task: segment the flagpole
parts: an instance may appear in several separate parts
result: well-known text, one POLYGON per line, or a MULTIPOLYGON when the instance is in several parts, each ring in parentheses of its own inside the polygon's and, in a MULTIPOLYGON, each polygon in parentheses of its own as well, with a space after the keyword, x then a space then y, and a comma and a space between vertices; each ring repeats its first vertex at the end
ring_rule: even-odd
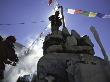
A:
POLYGON ((62 19, 63 27, 65 27, 65 24, 63 11, 63 6, 59 6, 60 9, 61 7, 61 11, 62 19))
POLYGON ((104 60, 107 61, 108 61, 108 57, 104 48, 101 41, 98 33, 95 28, 95 26, 94 28, 92 25, 90 29, 94 36, 94 37, 96 40, 101 49, 102 53, 104 57, 104 60))

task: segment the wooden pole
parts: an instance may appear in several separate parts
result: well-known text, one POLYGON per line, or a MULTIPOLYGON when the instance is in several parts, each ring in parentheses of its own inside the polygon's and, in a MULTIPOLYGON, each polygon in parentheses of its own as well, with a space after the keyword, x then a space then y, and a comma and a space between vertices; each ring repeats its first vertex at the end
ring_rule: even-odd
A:
POLYGON ((107 61, 108 61, 108 57, 104 48, 102 44, 98 33, 95 28, 96 27, 91 26, 91 28, 90 29, 94 36, 94 37, 96 40, 101 49, 102 53, 104 57, 104 60, 107 61))
POLYGON ((63 27, 65 27, 65 24, 63 11, 63 6, 59 6, 60 9, 61 7, 61 11, 62 19, 63 27))

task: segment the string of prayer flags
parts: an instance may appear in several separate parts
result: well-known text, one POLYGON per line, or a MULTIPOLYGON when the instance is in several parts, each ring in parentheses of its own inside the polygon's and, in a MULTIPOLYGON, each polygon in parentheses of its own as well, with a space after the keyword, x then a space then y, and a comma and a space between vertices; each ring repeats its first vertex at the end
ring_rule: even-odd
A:
POLYGON ((93 17, 106 18, 110 18, 110 15, 105 14, 101 13, 92 12, 80 10, 78 9, 68 9, 68 12, 66 13, 73 14, 79 14, 89 17, 93 17))

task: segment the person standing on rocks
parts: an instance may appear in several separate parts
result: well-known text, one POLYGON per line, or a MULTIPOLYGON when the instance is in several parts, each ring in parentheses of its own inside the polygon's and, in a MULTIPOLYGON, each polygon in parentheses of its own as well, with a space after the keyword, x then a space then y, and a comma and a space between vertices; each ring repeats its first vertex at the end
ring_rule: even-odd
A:
POLYGON ((49 18, 49 19, 51 22, 51 28, 52 34, 55 30, 56 31, 58 32, 59 28, 62 24, 61 20, 59 16, 59 11, 57 11, 56 10, 55 15, 51 15, 49 18))

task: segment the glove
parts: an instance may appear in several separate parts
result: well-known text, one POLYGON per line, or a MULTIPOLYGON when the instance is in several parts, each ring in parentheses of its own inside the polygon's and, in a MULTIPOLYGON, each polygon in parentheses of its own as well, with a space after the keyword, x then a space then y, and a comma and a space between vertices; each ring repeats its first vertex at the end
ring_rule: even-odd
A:
POLYGON ((16 62, 13 62, 14 63, 10 65, 15 66, 16 66, 16 62))

